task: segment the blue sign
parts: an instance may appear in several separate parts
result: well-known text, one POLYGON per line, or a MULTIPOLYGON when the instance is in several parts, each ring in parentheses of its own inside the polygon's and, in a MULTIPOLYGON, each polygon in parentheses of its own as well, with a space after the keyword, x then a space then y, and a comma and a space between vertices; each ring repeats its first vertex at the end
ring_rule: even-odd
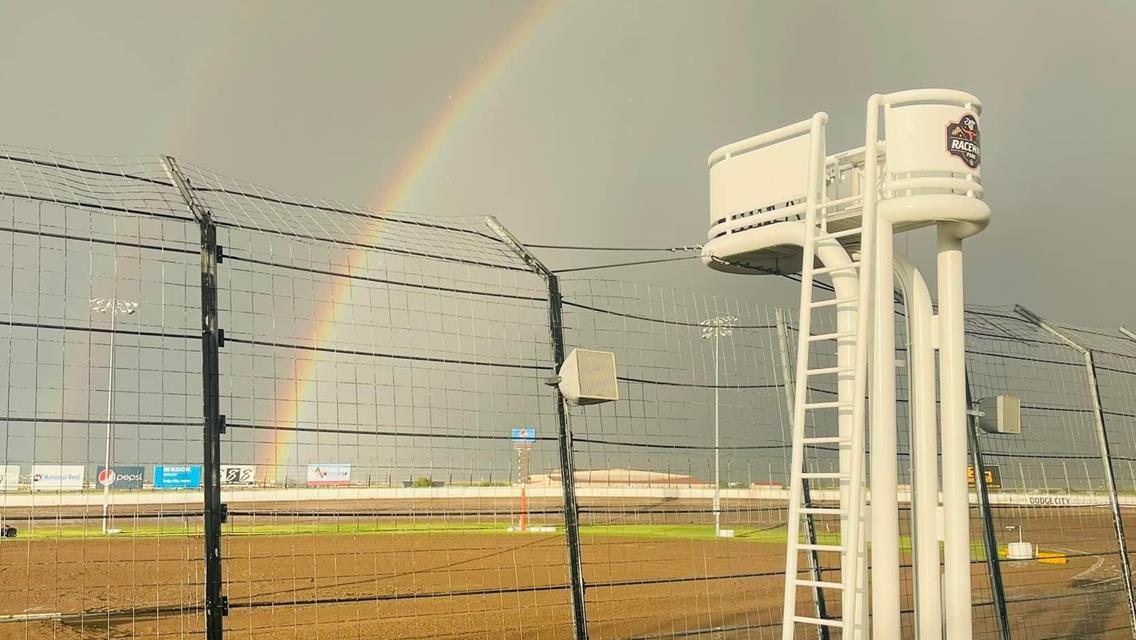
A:
POLYGON ((513 441, 528 442, 533 442, 536 438, 536 429, 531 427, 523 427, 519 428, 515 428, 511 429, 511 437, 513 441))
POLYGON ((154 477, 153 486, 157 489, 181 489, 200 488, 202 484, 202 467, 198 465, 157 465, 154 469, 154 477))

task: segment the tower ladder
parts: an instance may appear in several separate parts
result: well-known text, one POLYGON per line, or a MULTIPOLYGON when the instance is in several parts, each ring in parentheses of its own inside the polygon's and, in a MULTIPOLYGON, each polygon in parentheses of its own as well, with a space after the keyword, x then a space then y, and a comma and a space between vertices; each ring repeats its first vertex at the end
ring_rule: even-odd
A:
MULTIPOLYGON (((838 629, 842 638, 860 640, 865 612, 861 602, 866 567, 861 514, 864 508, 865 430, 865 398, 870 327, 875 208, 875 189, 865 189, 860 217, 830 230, 831 217, 837 205, 848 205, 848 198, 826 202, 824 126, 828 117, 822 113, 813 116, 810 145, 808 190, 806 198, 799 327, 794 398, 782 639, 797 639, 798 630, 813 629, 824 639, 830 629, 838 629), (838 581, 798 574, 800 552, 839 554, 840 574, 838 581), (839 517, 841 538, 835 545, 800 540, 803 517, 839 517), (840 593, 840 613, 824 617, 798 614, 797 597, 800 588, 807 588, 819 598, 826 593, 840 593), (805 461, 805 447, 833 447, 839 452, 841 462, 838 473, 809 471, 805 461), (836 480, 840 486, 838 505, 819 506, 804 502, 810 480, 836 480), (835 367, 813 365, 809 356, 816 344, 831 343, 844 355, 835 367), (821 275, 850 282, 855 278, 855 286, 838 286, 831 298, 818 298, 814 280, 821 275), (838 313, 837 330, 813 334, 813 315, 826 309, 838 313), (835 400, 810 397, 810 387, 828 382, 842 388, 835 400), (860 254, 850 259, 839 243, 854 244, 859 240, 860 254), (837 436, 820 432, 818 425, 840 425, 837 436), (829 262, 816 266, 817 254, 826 252, 829 262)), ((876 153, 865 153, 865 185, 875 185, 876 153)))

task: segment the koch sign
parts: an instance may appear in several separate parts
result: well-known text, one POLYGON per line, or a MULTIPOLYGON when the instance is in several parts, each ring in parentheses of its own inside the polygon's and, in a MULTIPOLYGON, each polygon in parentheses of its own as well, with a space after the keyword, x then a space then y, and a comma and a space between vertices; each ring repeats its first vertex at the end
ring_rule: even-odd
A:
POLYGON ((32 465, 32 491, 51 491, 82 490, 84 485, 84 465, 32 465))
POLYGON ((154 467, 154 479, 153 484, 154 488, 159 489, 200 488, 202 484, 202 467, 198 465, 159 465, 154 467))
POLYGON ((116 465, 109 468, 99 465, 97 469, 96 479, 99 488, 108 487, 112 489, 142 489, 145 473, 145 466, 124 466, 116 465))
POLYGON ((327 486, 346 485, 350 484, 351 474, 351 464, 312 464, 307 467, 306 482, 309 486, 327 486))
POLYGON ((512 440, 522 442, 533 442, 536 438, 536 429, 531 427, 523 427, 519 428, 513 428, 511 431, 511 436, 512 440))
POLYGON ((256 467, 253 465, 221 465, 221 484, 226 486, 249 485, 254 485, 256 481, 256 467))

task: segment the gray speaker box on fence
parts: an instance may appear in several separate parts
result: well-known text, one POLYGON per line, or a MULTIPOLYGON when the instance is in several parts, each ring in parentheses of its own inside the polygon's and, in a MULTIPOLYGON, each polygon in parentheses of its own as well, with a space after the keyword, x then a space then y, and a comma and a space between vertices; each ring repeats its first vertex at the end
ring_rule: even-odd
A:
POLYGON ((610 352, 581 349, 573 349, 566 358, 559 371, 560 380, 558 385, 562 394, 570 404, 587 405, 614 401, 619 399, 614 353, 610 352))
POLYGON ((978 404, 978 410, 985 415, 979 416, 979 426, 988 433, 1005 434, 1021 434, 1020 398, 1012 395, 998 395, 981 399, 978 404))

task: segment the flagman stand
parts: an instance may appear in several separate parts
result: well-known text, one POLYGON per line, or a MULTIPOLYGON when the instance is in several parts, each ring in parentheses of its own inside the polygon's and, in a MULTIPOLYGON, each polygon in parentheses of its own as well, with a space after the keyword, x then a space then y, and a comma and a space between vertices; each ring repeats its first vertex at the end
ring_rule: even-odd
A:
POLYGON ((530 482, 530 462, 532 446, 536 436, 535 428, 514 428, 511 432, 511 437, 517 460, 517 483, 520 488, 518 525, 512 530, 524 532, 529 530, 527 497, 527 487, 530 482))
POLYGON ((865 146, 828 156, 825 141, 827 113, 723 147, 709 155, 711 228, 701 258, 710 269, 741 274, 801 274, 801 283, 782 636, 786 640, 839 630, 842 639, 868 638, 870 605, 872 639, 900 638, 900 606, 896 399, 895 290, 901 291, 909 324, 910 354, 913 553, 917 639, 969 640, 972 636, 970 554, 967 475, 967 412, 964 365, 962 240, 983 230, 991 218, 980 180, 979 99, 957 90, 927 89, 872 96, 867 103, 865 146), (893 248, 894 235, 934 225, 937 229, 937 315, 921 272, 893 248), (801 541, 802 520, 839 522, 840 541, 821 545, 813 536, 801 541), (839 482, 838 501, 803 503, 809 481, 839 482), (839 472, 812 472, 807 462, 823 452, 838 452, 839 472), (813 566, 839 567, 839 572, 798 574, 798 563, 803 553, 813 566), (937 460, 942 450, 942 530, 938 522, 940 479, 937 460), (868 538, 871 542, 871 598, 868 592, 868 538), (808 601, 824 598, 828 606, 810 608, 808 601), (936 377, 941 410, 936 417, 936 377), (944 542, 940 577, 939 540, 944 542), (835 351, 835 366, 823 360, 835 351), (820 392, 830 386, 836 396, 820 392))

